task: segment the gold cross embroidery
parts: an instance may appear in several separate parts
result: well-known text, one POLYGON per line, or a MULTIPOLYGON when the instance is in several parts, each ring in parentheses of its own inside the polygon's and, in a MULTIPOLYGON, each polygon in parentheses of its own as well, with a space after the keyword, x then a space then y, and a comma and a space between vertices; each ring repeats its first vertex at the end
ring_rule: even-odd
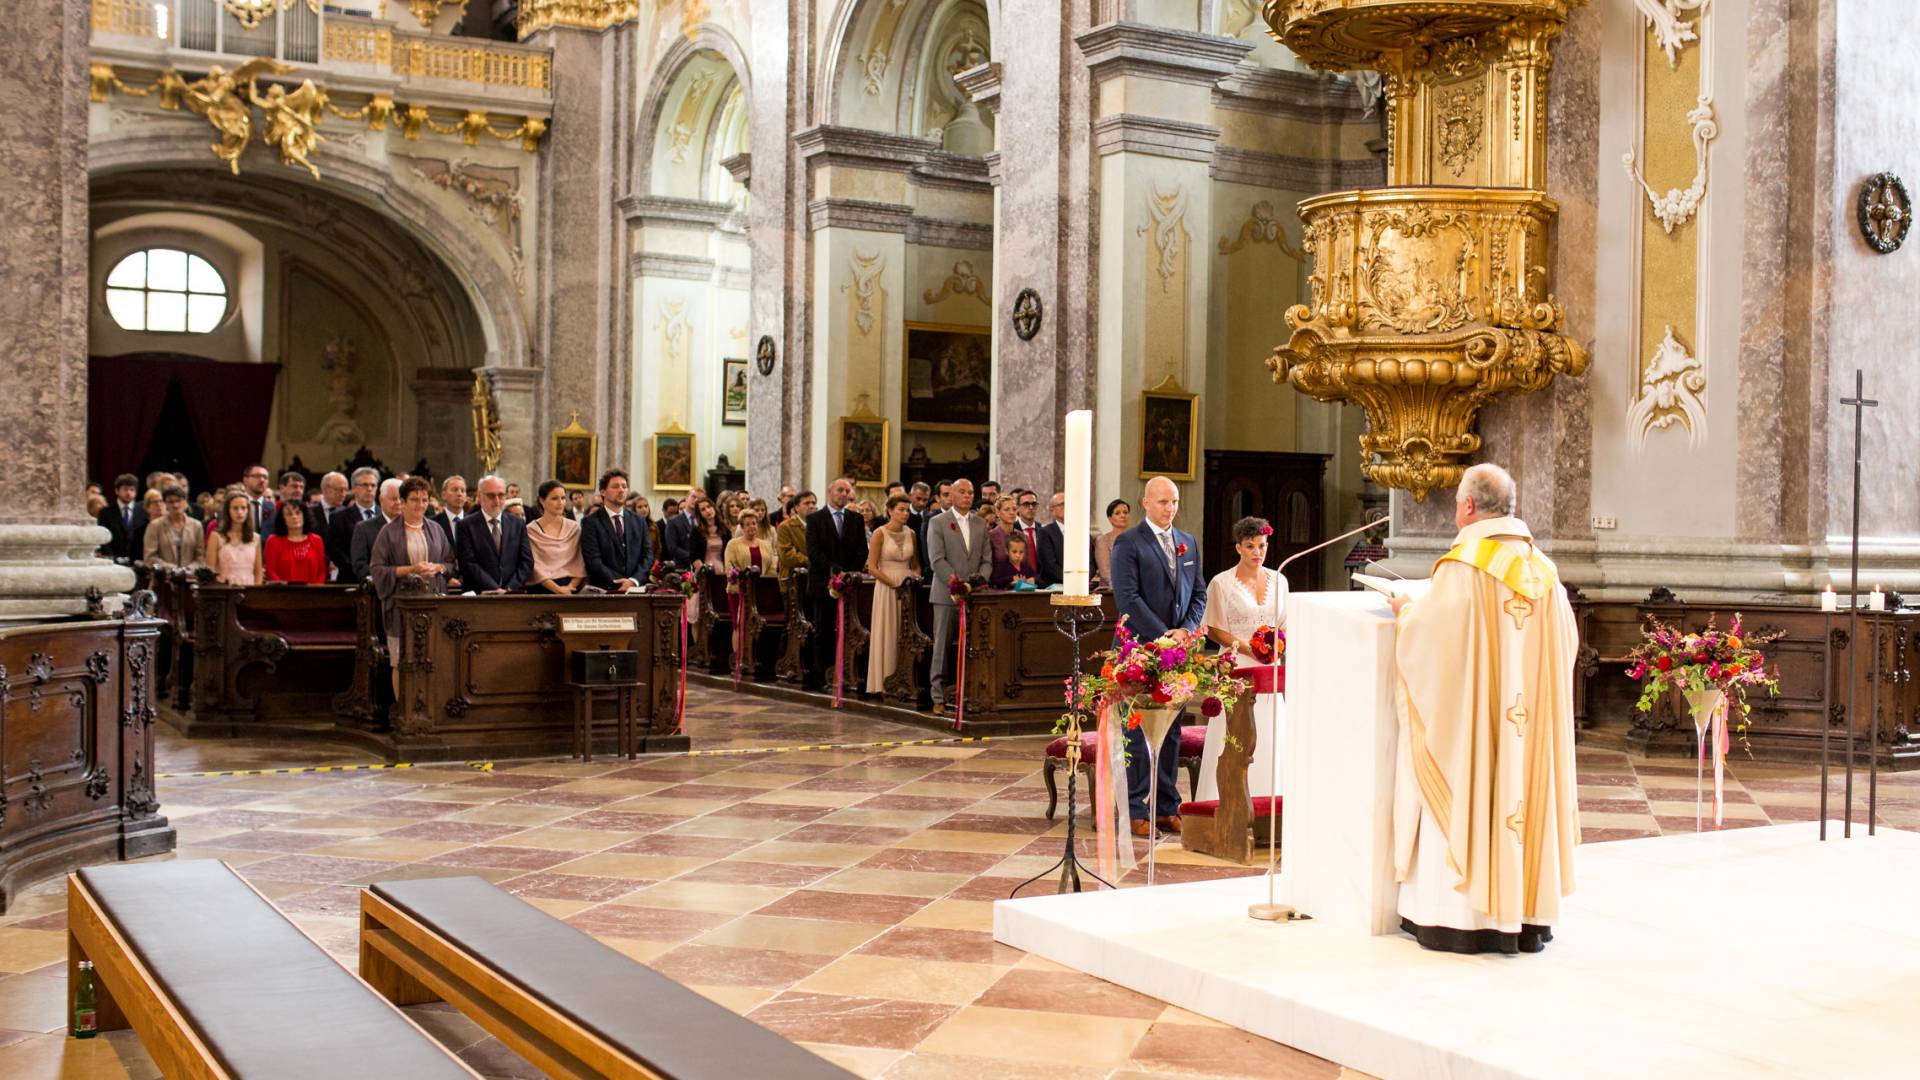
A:
POLYGON ((1516 695, 1514 704, 1505 711, 1505 719, 1515 725, 1517 735, 1525 736, 1529 715, 1525 709, 1520 695, 1516 695))
POLYGON ((1533 601, 1517 592, 1503 605, 1505 611, 1513 618, 1516 629, 1523 629, 1524 622, 1532 613, 1534 609, 1533 601))
POLYGON ((1524 804, 1517 801, 1514 812, 1506 818, 1506 825, 1518 837, 1523 837, 1525 821, 1523 814, 1524 804))

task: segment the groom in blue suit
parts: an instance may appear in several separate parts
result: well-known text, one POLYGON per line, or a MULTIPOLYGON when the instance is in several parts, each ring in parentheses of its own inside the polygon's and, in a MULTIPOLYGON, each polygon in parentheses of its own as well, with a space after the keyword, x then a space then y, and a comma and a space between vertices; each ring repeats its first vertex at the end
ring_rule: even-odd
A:
MULTIPOLYGON (((1207 602, 1195 537, 1172 526, 1179 507, 1179 490, 1172 481, 1162 475, 1147 482, 1142 502, 1144 521, 1116 538, 1112 551, 1112 586, 1119 613, 1137 639, 1148 640, 1169 635, 1182 642, 1190 638, 1201 644, 1200 629, 1207 602)), ((1176 719, 1158 753, 1157 808, 1153 811, 1162 832, 1180 832, 1177 777, 1181 723, 1176 719)), ((1148 755, 1144 737, 1137 728, 1127 729, 1130 813, 1134 835, 1147 836, 1148 755)))

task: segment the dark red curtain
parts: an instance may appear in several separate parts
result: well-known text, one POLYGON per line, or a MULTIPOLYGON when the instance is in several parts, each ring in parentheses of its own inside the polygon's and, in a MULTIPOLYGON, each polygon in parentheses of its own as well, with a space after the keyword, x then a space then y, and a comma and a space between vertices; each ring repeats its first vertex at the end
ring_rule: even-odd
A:
POLYGON ((118 472, 136 471, 148 448, 170 384, 178 383, 200 448, 214 483, 236 483, 247 466, 261 459, 279 365, 222 362, 173 354, 144 353, 91 358, 89 377, 89 473, 106 483, 118 472))

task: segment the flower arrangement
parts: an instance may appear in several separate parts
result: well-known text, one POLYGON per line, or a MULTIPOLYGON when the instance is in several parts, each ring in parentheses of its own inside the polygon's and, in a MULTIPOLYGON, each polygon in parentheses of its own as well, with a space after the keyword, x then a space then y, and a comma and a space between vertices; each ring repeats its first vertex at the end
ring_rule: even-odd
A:
POLYGON ((831 574, 828 579, 828 590, 831 598, 838 600, 849 590, 853 582, 852 576, 846 572, 842 571, 831 574))
POLYGON ((967 600, 974 589, 974 582, 956 575, 950 575, 947 583, 950 596, 957 601, 967 600))
POLYGON ((1197 638, 1180 644, 1168 635, 1147 642, 1134 637, 1123 616, 1115 631, 1113 648, 1095 656, 1100 663, 1098 674, 1081 678, 1079 708, 1090 711, 1102 706, 1126 706, 1129 711, 1128 726, 1137 726, 1139 709, 1178 708, 1199 697, 1201 714, 1211 718, 1232 707, 1239 697, 1249 691, 1249 683, 1233 676, 1234 661, 1230 655, 1202 653, 1197 638))
POLYGON ((1258 663, 1265 665, 1284 664, 1286 641, 1285 632, 1269 625, 1262 625, 1256 629, 1248 643, 1254 658, 1258 663))
POLYGON ((1741 617, 1737 612, 1726 631, 1717 630, 1713 616, 1699 633, 1684 633, 1649 614, 1642 643, 1629 652, 1628 676, 1643 684, 1637 707, 1642 712, 1649 712, 1668 689, 1697 693, 1718 689, 1739 704, 1738 730, 1745 731, 1748 711, 1747 693, 1750 688, 1763 688, 1771 695, 1778 695, 1777 669, 1767 670, 1763 653, 1755 646, 1771 643, 1784 635, 1784 631, 1744 634, 1741 617))
POLYGON ((650 590, 658 592, 676 592, 685 597, 695 596, 698 588, 696 574, 692 569, 684 570, 657 561, 650 569, 648 579, 650 590))

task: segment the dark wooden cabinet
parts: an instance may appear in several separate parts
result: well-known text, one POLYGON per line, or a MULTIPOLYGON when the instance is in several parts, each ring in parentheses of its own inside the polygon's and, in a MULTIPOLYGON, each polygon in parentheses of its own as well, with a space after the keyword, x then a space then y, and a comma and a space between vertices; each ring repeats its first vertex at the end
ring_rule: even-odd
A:
MULTIPOLYGON (((1269 542, 1267 565, 1277 567, 1282 560, 1325 540, 1324 472, 1329 455, 1308 453, 1207 450, 1205 454, 1205 516, 1201 537, 1204 574, 1209 578, 1237 562, 1232 539, 1232 525, 1245 516, 1267 518, 1275 531, 1269 542)), ((1324 589, 1323 559, 1303 559, 1286 570, 1290 591, 1324 589)))
POLYGON ((0 629, 0 913, 26 885, 80 866, 163 853, 174 848, 174 830, 160 814, 154 776, 153 733, 160 636, 165 624, 139 610, 126 619, 71 622, 0 629))

